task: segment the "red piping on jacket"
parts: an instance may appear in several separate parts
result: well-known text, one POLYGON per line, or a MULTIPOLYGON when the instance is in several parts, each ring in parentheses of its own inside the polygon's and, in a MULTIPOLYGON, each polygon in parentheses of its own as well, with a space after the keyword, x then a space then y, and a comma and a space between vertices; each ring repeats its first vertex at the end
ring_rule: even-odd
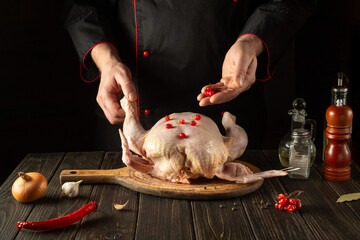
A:
POLYGON ((136 0, 134 0, 134 12, 135 30, 135 41, 136 47, 135 45, 136 59, 136 76, 135 76, 137 88, 138 106, 138 120, 140 120, 140 103, 139 88, 138 67, 138 31, 137 24, 136 7, 136 0))
MULTIPOLYGON (((102 43, 109 43, 113 44, 112 43, 107 41, 102 41, 104 42, 100 42, 92 46, 85 54, 82 61, 82 64, 87 71, 88 71, 88 69, 85 64, 85 60, 87 56, 91 51, 94 47, 102 43)), ((82 75, 81 68, 81 63, 80 65, 80 75, 83 81, 87 83, 91 83, 95 81, 99 78, 100 78, 101 75, 97 76, 95 79, 91 80, 90 81, 86 80, 85 79, 82 75)))
POLYGON ((89 80, 89 81, 85 79, 82 75, 82 70, 81 66, 82 66, 80 63, 80 76, 83 81, 87 83, 91 83, 94 82, 99 78, 100 78, 101 75, 97 76, 95 79, 91 80, 89 80))
POLYGON ((275 68, 274 70, 271 75, 270 72, 270 53, 267 45, 263 39, 262 39, 258 36, 254 34, 246 33, 247 34, 243 34, 238 37, 237 40, 241 37, 246 35, 250 35, 255 37, 259 39, 263 44, 264 45, 267 52, 268 59, 267 70, 268 78, 264 79, 255 79, 258 81, 266 81, 271 79, 275 72, 275 68))

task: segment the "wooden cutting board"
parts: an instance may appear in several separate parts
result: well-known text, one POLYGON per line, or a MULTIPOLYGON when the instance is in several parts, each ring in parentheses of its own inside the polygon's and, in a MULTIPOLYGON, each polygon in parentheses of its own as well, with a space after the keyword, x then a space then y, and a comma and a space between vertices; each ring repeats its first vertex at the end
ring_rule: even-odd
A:
MULTIPOLYGON (((247 184, 242 184, 231 182, 217 178, 211 179, 199 178, 201 179, 191 180, 191 184, 186 184, 174 183, 167 181, 154 178, 152 176, 135 171, 127 167, 107 170, 63 170, 60 174, 60 179, 61 183, 83 180, 82 184, 97 184, 101 183, 118 184, 135 191, 142 193, 163 197, 182 199, 202 200, 215 199, 221 199, 238 197, 252 192, 261 187, 263 180, 247 184)), ((253 165, 242 161, 237 161, 245 165, 254 172, 260 172, 260 169, 253 165)))

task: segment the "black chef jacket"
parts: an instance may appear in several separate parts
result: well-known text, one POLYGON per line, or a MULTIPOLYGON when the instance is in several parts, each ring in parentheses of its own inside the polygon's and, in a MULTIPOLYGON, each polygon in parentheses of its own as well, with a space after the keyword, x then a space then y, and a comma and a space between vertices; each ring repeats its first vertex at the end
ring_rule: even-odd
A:
POLYGON ((84 80, 90 82, 99 78, 99 73, 89 53, 93 47, 102 42, 112 42, 117 48, 121 59, 130 69, 138 93, 140 110, 140 119, 145 129, 149 129, 161 118, 171 113, 188 111, 202 113, 214 119, 219 126, 222 111, 228 111, 237 116, 237 123, 245 129, 249 138, 249 147, 259 147, 264 130, 266 113, 264 107, 263 86, 261 81, 270 79, 278 61, 292 41, 296 32, 313 12, 315 7, 314 0, 264 1, 260 0, 93 0, 74 0, 66 8, 65 26, 70 34, 81 62, 81 75, 84 80), (262 40, 265 50, 258 58, 257 81, 250 89, 228 103, 204 107, 199 107, 196 98, 204 85, 218 82, 221 78, 222 64, 226 53, 240 35, 251 34, 262 40))

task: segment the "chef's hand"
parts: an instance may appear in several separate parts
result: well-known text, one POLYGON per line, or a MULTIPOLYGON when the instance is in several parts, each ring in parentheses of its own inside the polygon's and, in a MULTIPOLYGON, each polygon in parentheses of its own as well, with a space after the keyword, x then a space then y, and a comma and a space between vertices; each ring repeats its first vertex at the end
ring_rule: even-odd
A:
POLYGON ((221 82, 204 86, 197 98, 200 106, 204 106, 223 103, 230 101, 235 98, 241 93, 249 89, 255 81, 255 76, 257 65, 257 57, 264 49, 261 40, 254 36, 250 35, 242 35, 232 46, 228 51, 223 62, 221 82), (206 96, 205 91, 208 86, 215 90, 215 94, 211 96, 206 96))
POLYGON ((118 124, 124 121, 125 113, 120 104, 119 101, 124 95, 130 101, 136 101, 137 97, 135 87, 131 79, 131 73, 128 67, 122 63, 115 47, 109 43, 102 43, 92 48, 91 55, 101 73, 101 77, 98 91, 96 99, 99 105, 102 109, 105 115, 111 124, 118 124))

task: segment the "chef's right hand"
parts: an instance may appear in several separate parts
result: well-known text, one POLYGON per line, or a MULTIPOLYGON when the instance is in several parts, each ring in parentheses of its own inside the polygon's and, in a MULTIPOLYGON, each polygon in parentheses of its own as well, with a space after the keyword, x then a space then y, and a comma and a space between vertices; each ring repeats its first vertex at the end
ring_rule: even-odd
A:
POLYGON ((137 97, 135 87, 131 79, 131 73, 128 67, 122 63, 118 55, 117 50, 111 43, 101 43, 93 48, 91 52, 91 56, 98 67, 101 73, 100 83, 96 99, 99 105, 102 109, 109 122, 112 124, 118 124, 124 121, 125 113, 120 104, 119 101, 124 95, 130 101, 136 101, 137 97))

